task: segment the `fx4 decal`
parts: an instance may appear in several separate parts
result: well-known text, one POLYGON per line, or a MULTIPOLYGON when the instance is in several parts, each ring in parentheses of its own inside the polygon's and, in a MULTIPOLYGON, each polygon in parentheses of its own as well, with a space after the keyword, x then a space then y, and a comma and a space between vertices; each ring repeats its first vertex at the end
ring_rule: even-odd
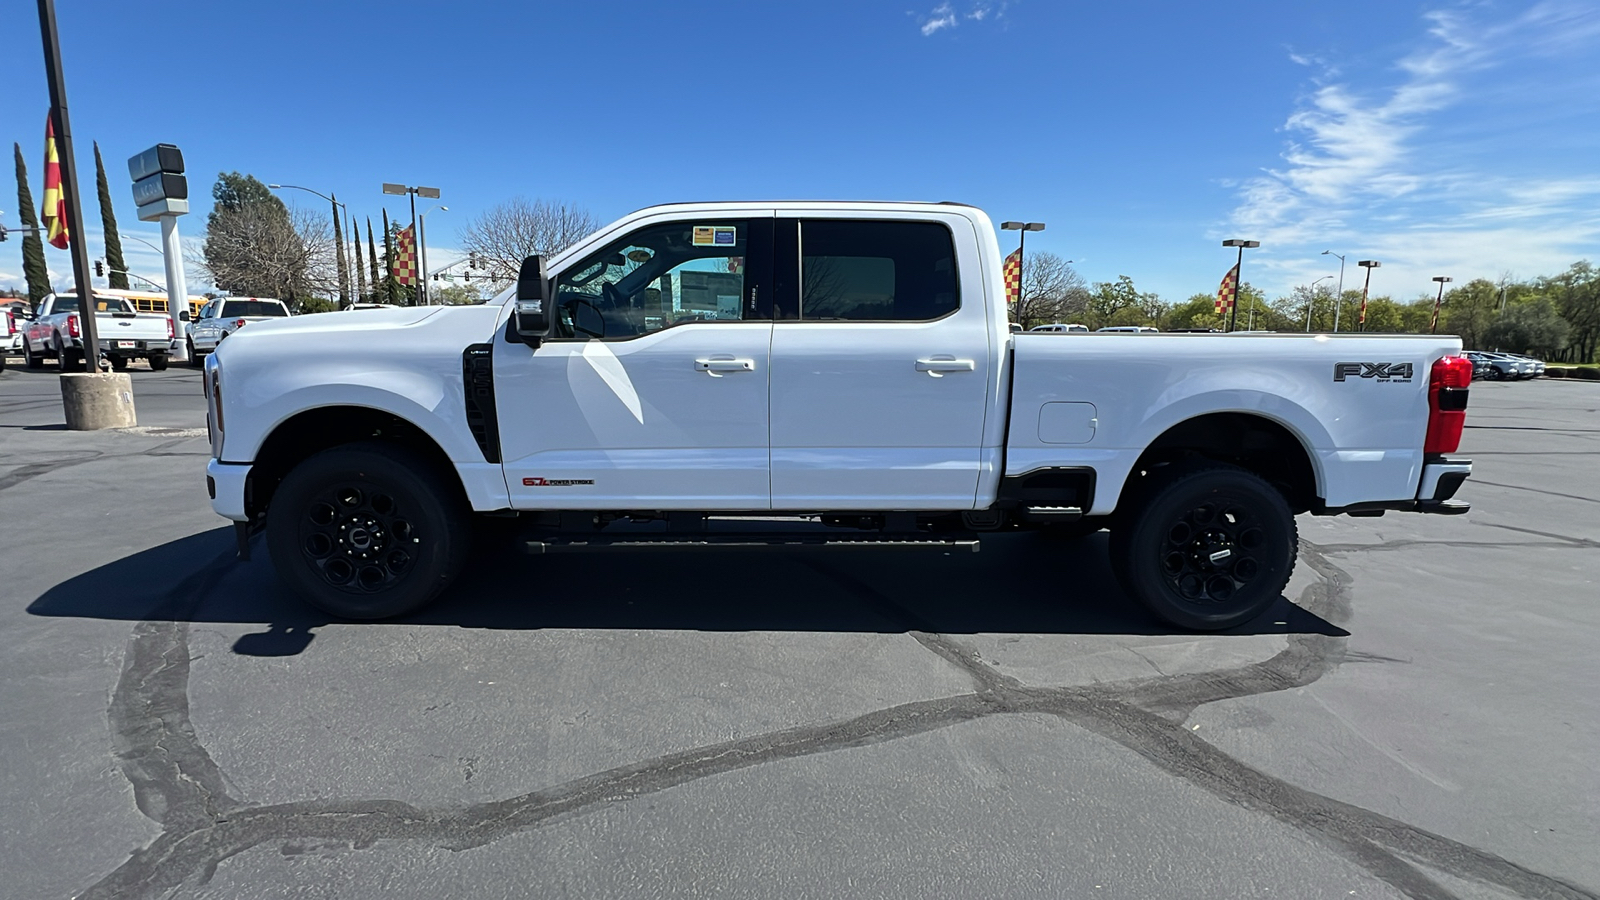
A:
POLYGON ((522 479, 523 486, 538 487, 553 487, 587 485, 593 485, 594 481, 590 479, 548 479, 541 477, 526 477, 522 479))
POLYGON ((1349 376, 1358 376, 1363 379, 1376 379, 1381 382, 1390 382, 1409 383, 1413 376, 1413 364, 1409 362, 1401 363, 1357 362, 1337 362, 1334 367, 1334 382, 1345 382, 1349 376))

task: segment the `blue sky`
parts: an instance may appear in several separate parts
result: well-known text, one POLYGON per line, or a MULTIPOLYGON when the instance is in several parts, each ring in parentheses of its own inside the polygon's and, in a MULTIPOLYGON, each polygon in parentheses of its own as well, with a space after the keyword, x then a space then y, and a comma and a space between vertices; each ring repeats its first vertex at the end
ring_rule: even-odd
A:
MULTIPOLYGON (((438 186, 449 209, 428 220, 436 269, 471 215, 511 195, 578 203, 606 222, 644 205, 680 200, 782 198, 958 200, 982 206, 995 218, 1047 222, 1028 246, 1069 257, 1089 282, 1127 276, 1170 301, 1214 288, 1233 260, 1222 238, 1257 238, 1263 248, 1247 252, 1245 278, 1275 295, 1339 268, 1323 249, 1347 254, 1346 287, 1359 283, 1358 258, 1382 259, 1373 290, 1407 299, 1430 291, 1430 279, 1548 275, 1600 252, 1600 4, 1590 2, 1090 3, 1043 0, 524 3, 145 2, 59 0, 60 26, 84 190, 92 192, 91 138, 106 154, 121 229, 159 244, 155 227, 135 221, 124 159, 161 140, 183 147, 198 200, 183 229, 198 237, 216 172, 236 170, 337 194, 360 216, 404 208, 379 190, 384 180, 438 186), (166 48, 141 46, 143 34, 162 37, 166 48)), ((8 56, 0 103, 0 136, 22 144, 38 200, 46 97, 34 1, 0 0, 8 56)), ((0 286, 20 284, 20 240, 0 246, 0 286)), ((159 256, 126 242, 130 269, 159 274, 159 256)), ((0 222, 17 225, 14 185, 6 168, 0 222)), ((52 270, 66 279, 67 254, 48 248, 52 270)), ((98 246, 98 209, 90 202, 91 241, 98 246)))

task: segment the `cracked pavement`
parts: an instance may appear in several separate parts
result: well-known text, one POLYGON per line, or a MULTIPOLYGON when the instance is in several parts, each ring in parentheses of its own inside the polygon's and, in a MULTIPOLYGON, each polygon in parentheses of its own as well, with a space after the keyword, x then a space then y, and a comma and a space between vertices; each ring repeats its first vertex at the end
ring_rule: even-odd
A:
POLYGON ((262 548, 244 565, 204 501, 202 424, 197 375, 136 372, 141 432, 81 434, 60 431, 54 373, 0 372, 0 558, 4 559, 3 835, 4 896, 163 897, 348 896, 766 896, 1595 897, 1600 889, 1600 783, 1591 761, 1600 723, 1594 692, 1599 522, 1600 387, 1556 382, 1475 386, 1464 453, 1477 460, 1465 518, 1301 519, 1302 559, 1286 600, 1237 634, 1176 634, 1122 601, 1104 566, 1102 537, 1062 545, 1031 536, 992 538, 976 556, 699 553, 526 559, 489 546, 441 603, 398 624, 327 623, 278 587, 262 548))

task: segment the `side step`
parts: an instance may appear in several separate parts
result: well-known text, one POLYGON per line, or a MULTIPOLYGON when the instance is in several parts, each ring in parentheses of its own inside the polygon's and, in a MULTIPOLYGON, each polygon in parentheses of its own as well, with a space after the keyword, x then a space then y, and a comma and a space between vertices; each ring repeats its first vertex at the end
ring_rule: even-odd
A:
POLYGON ((1024 508, 1025 517, 1030 520, 1054 522, 1070 522, 1080 520, 1083 516, 1083 511, 1081 507, 1073 506, 1029 506, 1024 508))
POLYGON ((782 534, 778 535, 742 534, 714 535, 636 535, 589 535, 525 541, 525 552, 530 555, 591 552, 610 550, 664 550, 697 549, 738 550, 833 549, 934 550, 978 553, 980 545, 977 539, 946 539, 911 537, 812 535, 782 534))

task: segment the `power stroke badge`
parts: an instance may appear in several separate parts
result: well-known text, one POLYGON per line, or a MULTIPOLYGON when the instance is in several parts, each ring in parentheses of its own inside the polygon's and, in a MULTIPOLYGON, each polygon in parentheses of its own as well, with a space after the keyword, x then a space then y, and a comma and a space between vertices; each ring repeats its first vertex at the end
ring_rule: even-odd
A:
POLYGON ((590 485, 594 484, 593 479, 549 479, 541 477, 526 477, 522 479, 523 486, 536 487, 556 487, 590 485))
POLYGON ((1374 379, 1381 382, 1409 383, 1413 376, 1413 363, 1355 362, 1337 362, 1334 366, 1334 382, 1343 382, 1352 377, 1358 377, 1362 379, 1374 379))

